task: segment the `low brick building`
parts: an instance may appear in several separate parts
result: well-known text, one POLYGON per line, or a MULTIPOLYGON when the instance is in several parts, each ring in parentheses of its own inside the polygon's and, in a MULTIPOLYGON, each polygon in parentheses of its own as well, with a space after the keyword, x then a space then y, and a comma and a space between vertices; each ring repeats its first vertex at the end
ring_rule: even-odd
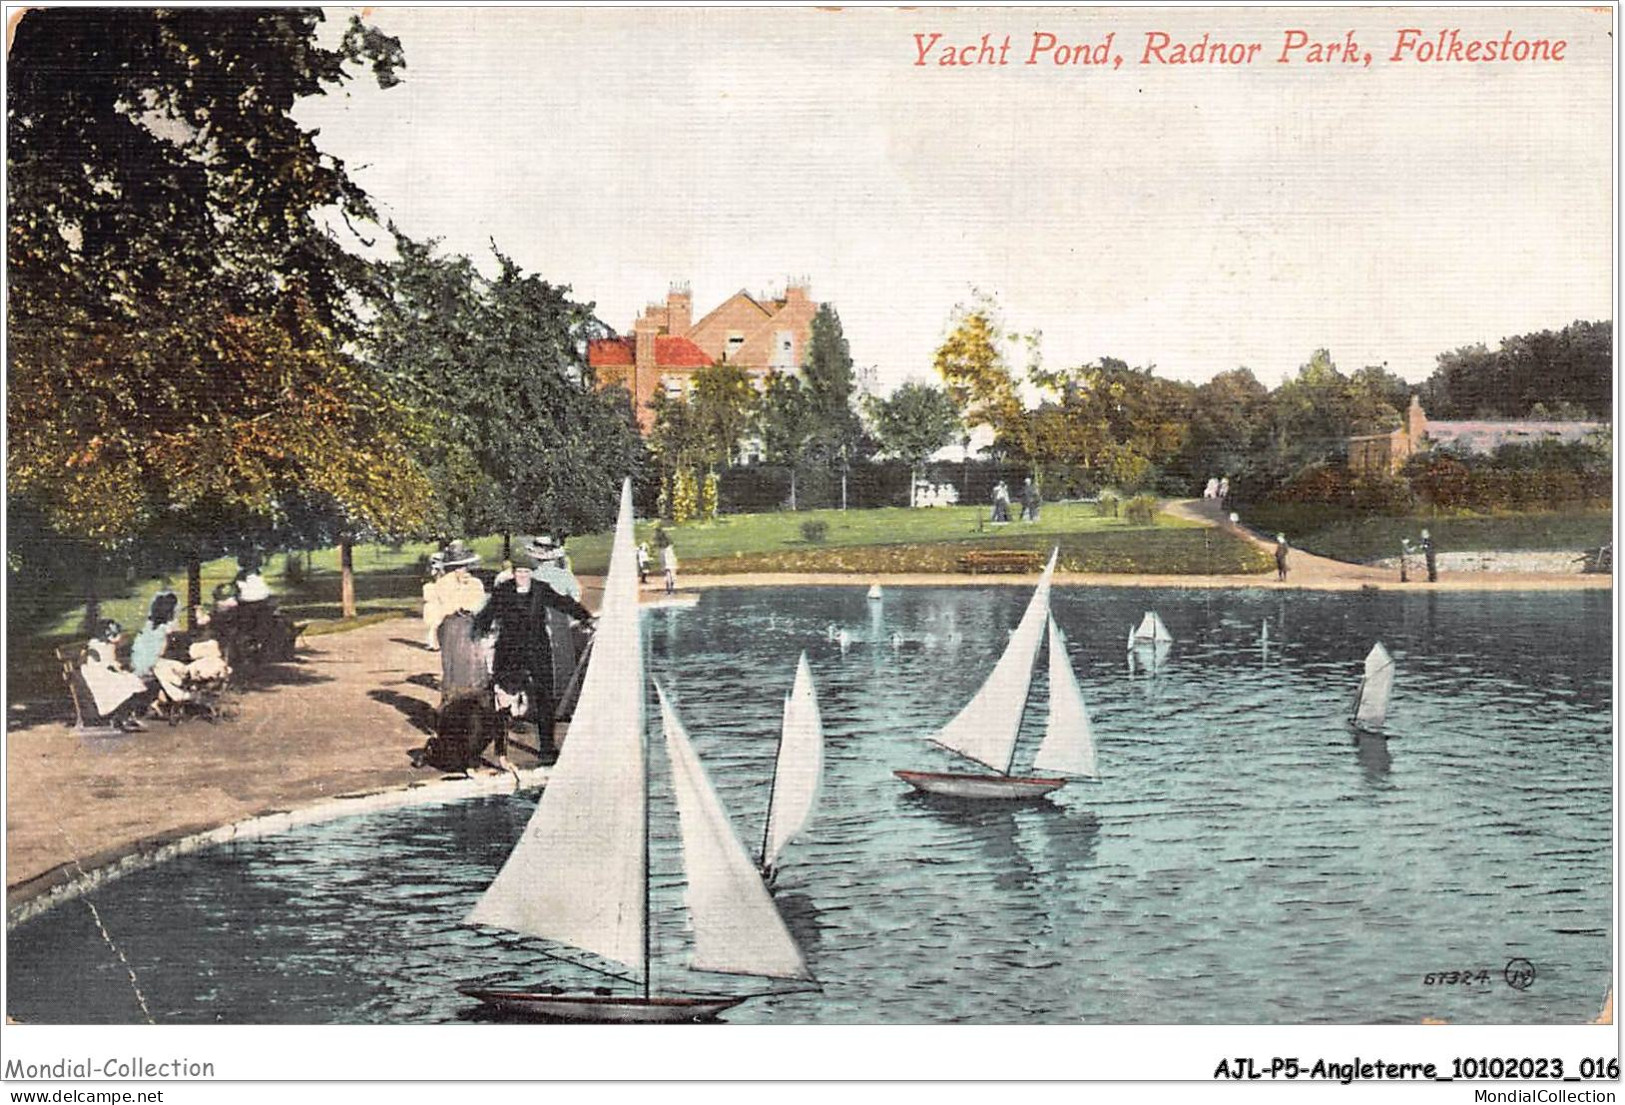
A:
POLYGON ((1576 442, 1604 427, 1605 423, 1592 421, 1522 420, 1467 420, 1429 421, 1417 397, 1413 395, 1406 416, 1406 426, 1387 434, 1354 436, 1348 439, 1348 468, 1354 474, 1363 476, 1399 473, 1410 457, 1437 447, 1468 453, 1489 454, 1504 445, 1533 443, 1543 441, 1576 442))
POLYGON ((692 295, 686 287, 673 287, 663 303, 650 303, 632 324, 632 335, 589 342, 588 361, 600 386, 625 385, 633 396, 639 424, 646 434, 654 422, 649 403, 657 391, 687 396, 696 369, 721 362, 741 366, 762 386, 769 372, 797 370, 804 357, 816 308, 805 283, 790 283, 782 297, 757 297, 740 290, 695 323, 692 319, 692 295))

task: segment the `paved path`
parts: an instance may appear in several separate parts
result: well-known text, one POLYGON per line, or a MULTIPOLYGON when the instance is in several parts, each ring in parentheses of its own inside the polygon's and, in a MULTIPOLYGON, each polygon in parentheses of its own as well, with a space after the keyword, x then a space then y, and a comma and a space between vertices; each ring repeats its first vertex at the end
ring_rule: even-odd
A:
POLYGON ((437 701, 438 658, 420 645, 421 623, 403 618, 310 640, 295 662, 268 669, 264 686, 240 695, 241 717, 217 724, 195 719, 174 727, 151 721, 148 732, 114 737, 76 737, 59 725, 39 725, 9 734, 7 745, 7 906, 143 846, 328 797, 439 778, 438 771, 413 767, 410 752, 424 745, 437 701))
MULTIPOLYGON (((1378 568, 1331 559, 1294 548, 1289 554, 1287 582, 1278 585, 1272 575, 1228 578, 1249 580, 1256 585, 1326 589, 1349 589, 1367 587, 1446 590, 1540 590, 1608 588, 1612 584, 1611 575, 1549 572, 1445 572, 1434 584, 1425 583, 1425 569, 1419 556, 1413 560, 1410 584, 1400 584, 1397 569, 1378 568)), ((1242 525, 1235 524, 1215 501, 1197 499, 1172 502, 1164 510, 1184 519, 1218 527, 1247 540, 1273 557, 1275 543, 1272 536, 1266 537, 1242 525)))

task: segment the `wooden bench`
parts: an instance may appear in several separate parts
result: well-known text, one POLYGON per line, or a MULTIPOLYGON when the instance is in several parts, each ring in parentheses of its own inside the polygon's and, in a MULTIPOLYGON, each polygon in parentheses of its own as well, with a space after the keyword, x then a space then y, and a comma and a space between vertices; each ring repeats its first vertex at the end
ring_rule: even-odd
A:
POLYGON ((72 701, 74 712, 74 723, 70 730, 74 735, 89 736, 122 735, 124 731, 111 725, 96 712, 93 696, 80 670, 85 658, 85 650, 81 647, 73 650, 57 647, 54 653, 72 701))
POLYGON ((972 574, 985 573, 1036 573, 1042 570, 1045 560, 1042 553, 1029 550, 980 550, 964 553, 959 560, 960 570, 972 574))

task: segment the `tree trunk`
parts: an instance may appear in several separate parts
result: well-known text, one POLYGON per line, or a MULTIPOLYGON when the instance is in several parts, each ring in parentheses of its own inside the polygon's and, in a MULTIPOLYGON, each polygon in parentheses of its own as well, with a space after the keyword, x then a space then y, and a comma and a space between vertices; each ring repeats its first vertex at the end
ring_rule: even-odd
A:
POLYGON ((502 535, 503 539, 502 548, 502 560, 506 562, 512 560, 512 534, 505 531, 502 535))
POLYGON ((356 618, 356 606, 355 585, 353 569, 353 541, 348 535, 340 540, 341 593, 341 617, 347 620, 356 618))
POLYGON ((909 492, 909 500, 908 504, 911 509, 915 506, 916 498, 916 492, 918 480, 917 472, 918 472, 917 466, 911 466, 911 474, 909 492))
POLYGON ((86 635, 95 635, 100 620, 98 571, 100 558, 93 555, 89 560, 87 573, 85 579, 85 605, 84 626, 86 635))
POLYGON ((201 563, 197 553, 193 551, 188 554, 186 563, 187 575, 187 597, 186 626, 189 633, 195 633, 198 627, 197 620, 197 610, 202 605, 201 578, 201 563))
POLYGON ((791 511, 797 511, 797 495, 796 466, 792 462, 791 467, 790 500, 790 507, 791 511))

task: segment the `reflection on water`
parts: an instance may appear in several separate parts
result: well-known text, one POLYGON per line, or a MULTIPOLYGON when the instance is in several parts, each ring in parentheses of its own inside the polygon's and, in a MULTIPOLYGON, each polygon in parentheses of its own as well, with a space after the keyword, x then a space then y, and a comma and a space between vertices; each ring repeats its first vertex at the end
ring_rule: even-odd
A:
MULTIPOLYGON (((862 587, 708 592, 696 608, 657 610, 647 618, 650 666, 679 708, 748 849, 759 847, 782 708, 800 652, 808 652, 828 733, 827 775, 815 826, 784 854, 774 893, 823 990, 766 995, 729 1012, 729 1021, 1208 1023, 1444 1021, 1491 1023, 1575 1021, 1594 1017, 1611 973, 1611 598, 1608 593, 1504 594, 1113 591, 1057 589, 1053 604, 1093 719, 1105 782, 1069 785, 1047 802, 985 805, 916 794, 891 776, 894 768, 953 769, 953 757, 920 739, 955 713, 985 677, 1027 601, 1026 588, 892 589, 872 603, 862 587), (1356 737, 1344 723, 1365 654, 1379 638, 1396 658, 1398 674, 1385 737, 1356 737), (1124 641, 1145 610, 1155 608, 1176 638, 1167 656, 1127 673, 1124 641), (1420 983, 1439 964, 1487 969, 1493 985, 1444 991, 1420 983), (1500 969, 1514 956, 1536 963, 1539 983, 1521 992, 1500 983, 1500 969)), ((476 1015, 454 987, 474 983, 626 988, 563 948, 459 922, 504 860, 535 805, 533 795, 360 817, 198 855, 108 884, 93 898, 158 1022, 445 1022, 476 1015)), ((105 945, 84 903, 69 903, 10 935, 10 1014, 26 1021, 141 1021, 124 963, 105 945)), ((654 989, 742 993, 762 988, 751 981, 689 974, 676 827, 659 739, 651 741, 654 989)), ((1015 767, 1030 767, 1048 691, 1040 663, 1015 767)))

